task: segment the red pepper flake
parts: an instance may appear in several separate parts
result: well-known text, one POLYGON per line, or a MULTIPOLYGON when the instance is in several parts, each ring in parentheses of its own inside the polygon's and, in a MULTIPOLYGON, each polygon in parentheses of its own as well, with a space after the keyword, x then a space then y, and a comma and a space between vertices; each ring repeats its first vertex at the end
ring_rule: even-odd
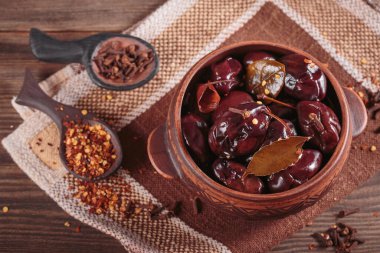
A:
POLYGON ((72 121, 68 122, 65 122, 64 125, 67 129, 65 133, 65 138, 64 142, 66 146, 66 150, 65 154, 68 167, 77 174, 89 178, 95 178, 104 174, 112 165, 116 158, 115 151, 112 143, 110 134, 100 125, 78 124, 72 121))
POLYGON ((308 247, 309 250, 314 250, 318 247, 314 244, 309 244, 308 247))
POLYGON ((81 232, 81 228, 82 227, 78 226, 75 228, 75 232, 80 233, 81 232))

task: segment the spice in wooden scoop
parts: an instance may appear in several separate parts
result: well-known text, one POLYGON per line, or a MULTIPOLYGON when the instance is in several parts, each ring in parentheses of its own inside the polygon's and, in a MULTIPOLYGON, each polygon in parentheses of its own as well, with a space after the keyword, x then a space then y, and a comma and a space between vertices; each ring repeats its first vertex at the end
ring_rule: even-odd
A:
POLYGON ((141 43, 125 38, 117 38, 104 43, 100 47, 96 55, 93 59, 95 72, 99 74, 102 79, 109 83, 122 85, 127 84, 134 84, 145 78, 152 70, 154 63, 154 59, 153 52, 141 43))
POLYGON ((104 174, 113 164, 116 158, 115 150, 112 143, 110 134, 99 124, 92 125, 86 124, 80 124, 71 121, 63 123, 67 129, 65 133, 65 138, 64 142, 66 147, 65 155, 69 169, 81 176, 89 178, 95 178, 104 174))

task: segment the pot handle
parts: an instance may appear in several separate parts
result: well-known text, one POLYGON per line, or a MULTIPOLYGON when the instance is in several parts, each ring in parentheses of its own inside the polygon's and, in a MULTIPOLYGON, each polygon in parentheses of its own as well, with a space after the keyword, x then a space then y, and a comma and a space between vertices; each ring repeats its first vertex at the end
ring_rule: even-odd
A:
POLYGON ((348 103, 348 105, 350 112, 351 123, 353 130, 353 137, 356 137, 362 133, 366 127, 368 120, 367 110, 363 102, 356 92, 351 89, 343 87, 344 92, 348 103))
POLYGON ((155 170, 162 176, 167 179, 172 179, 178 177, 175 167, 168 152, 167 148, 165 144, 165 134, 166 128, 163 124, 155 129, 151 132, 148 138, 147 145, 147 151, 149 159, 155 170))

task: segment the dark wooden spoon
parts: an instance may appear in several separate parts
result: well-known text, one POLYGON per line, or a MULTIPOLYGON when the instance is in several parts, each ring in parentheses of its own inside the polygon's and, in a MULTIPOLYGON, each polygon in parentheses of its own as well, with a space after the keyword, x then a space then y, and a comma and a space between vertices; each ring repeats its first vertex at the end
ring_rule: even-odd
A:
POLYGON ((97 85, 103 88, 113 90, 131 90, 142 86, 147 83, 157 74, 159 67, 159 59, 154 47, 146 41, 136 37, 127 34, 109 33, 100 33, 79 40, 67 41, 61 41, 49 36, 40 30, 33 27, 30 31, 30 46, 35 57, 41 61, 63 63, 80 63, 84 65, 91 80, 97 85), (92 60, 98 50, 104 42, 111 40, 112 39, 127 40, 144 47, 150 50, 153 54, 154 59, 152 64, 154 64, 144 76, 144 78, 140 79, 135 83, 129 84, 120 84, 116 85, 111 82, 107 82, 99 77, 93 67, 92 60))
POLYGON ((98 119, 93 114, 89 113, 84 116, 79 109, 58 102, 49 97, 40 87, 28 69, 26 71, 23 85, 16 99, 16 103, 34 108, 43 112, 49 116, 56 124, 60 133, 60 149, 59 147, 60 158, 63 164, 68 171, 77 178, 87 181, 94 181, 106 178, 120 167, 123 157, 122 148, 118 136, 115 131, 112 130, 110 126, 98 119), (115 150, 116 158, 113 164, 105 173, 98 177, 94 178, 88 178, 77 174, 68 167, 65 155, 66 148, 64 142, 65 133, 67 129, 62 122, 71 121, 80 122, 83 124, 96 125, 101 125, 111 137, 111 141, 115 150))

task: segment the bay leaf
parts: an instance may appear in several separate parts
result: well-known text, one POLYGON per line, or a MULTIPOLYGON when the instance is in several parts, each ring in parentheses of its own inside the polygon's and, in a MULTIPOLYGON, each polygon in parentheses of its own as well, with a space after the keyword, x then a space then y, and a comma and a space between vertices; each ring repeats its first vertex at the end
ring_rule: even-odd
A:
POLYGON ((268 145, 264 146, 253 155, 252 159, 248 165, 246 170, 243 176, 244 177, 250 174, 253 174, 257 176, 267 176, 285 169, 292 165, 298 161, 302 153, 302 147, 304 143, 310 139, 310 137, 296 136, 291 136, 286 139, 282 139, 274 142, 268 145))
POLYGON ((285 75, 285 65, 277 61, 273 60, 259 60, 255 61, 247 66, 247 79, 246 77, 247 85, 247 89, 251 94, 258 95, 262 94, 273 98, 277 97, 284 85, 285 75))

